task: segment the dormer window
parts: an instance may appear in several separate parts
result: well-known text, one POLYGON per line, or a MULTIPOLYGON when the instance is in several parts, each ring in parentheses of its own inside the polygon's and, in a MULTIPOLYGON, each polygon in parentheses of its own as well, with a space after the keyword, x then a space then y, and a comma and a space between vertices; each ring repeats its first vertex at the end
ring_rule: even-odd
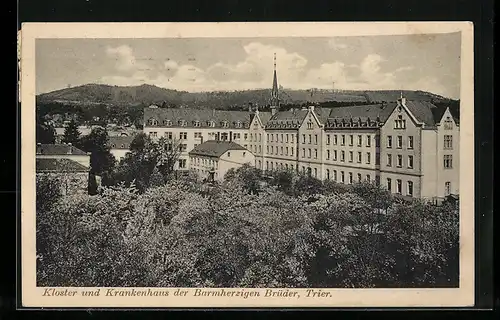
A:
POLYGON ((402 115, 398 115, 397 119, 395 120, 394 127, 396 129, 405 129, 406 127, 406 120, 403 119, 402 115))
POLYGON ((444 122, 444 129, 447 130, 452 130, 453 128, 453 121, 450 116, 446 117, 445 121, 444 122))
MULTIPOLYGON (((236 127, 239 128, 243 127, 242 126, 242 125, 241 121, 237 121, 236 123, 236 127)), ((255 126, 257 126, 258 125, 257 120, 254 125, 255 126)))
POLYGON ((196 127, 200 127, 200 122, 198 121, 194 121, 194 126, 196 127))
POLYGON ((158 121, 154 118, 152 118, 148 120, 148 124, 151 126, 156 126, 158 125, 158 121))
POLYGON ((124 143, 123 145, 122 143, 121 148, 125 148, 124 143))
POLYGON ((223 128, 227 128, 228 126, 228 122, 227 121, 223 121, 222 120, 221 125, 223 128))

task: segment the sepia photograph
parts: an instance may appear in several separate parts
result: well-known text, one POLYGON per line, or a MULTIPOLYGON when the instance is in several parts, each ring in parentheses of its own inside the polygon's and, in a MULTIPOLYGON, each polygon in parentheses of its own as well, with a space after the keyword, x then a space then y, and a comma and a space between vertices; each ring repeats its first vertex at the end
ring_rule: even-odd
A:
POLYGON ((98 38, 81 26, 80 37, 62 31, 58 38, 55 25, 45 36, 32 37, 26 57, 30 73, 22 80, 23 137, 23 181, 30 183, 31 210, 23 209, 23 224, 29 220, 30 236, 22 262, 30 265, 29 284, 39 290, 35 300, 84 306, 87 298, 95 305, 107 299, 127 298, 139 305, 145 298, 184 299, 182 306, 249 306, 270 305, 327 306, 341 303, 344 290, 352 290, 352 300, 367 307, 372 303, 356 291, 372 294, 375 304, 419 305, 418 297, 394 302, 408 290, 423 298, 427 289, 434 294, 424 304, 473 302, 473 174, 463 175, 472 162, 473 141, 464 142, 464 130, 473 137, 472 25, 465 24, 434 26, 427 22, 417 31, 394 25, 394 32, 369 32, 376 24, 365 23, 349 34, 349 23, 340 24, 338 31, 286 36, 286 23, 272 24, 281 32, 252 33, 255 24, 246 24, 234 30, 229 22, 201 31, 194 26, 181 37, 173 24, 144 36, 103 30, 98 38))

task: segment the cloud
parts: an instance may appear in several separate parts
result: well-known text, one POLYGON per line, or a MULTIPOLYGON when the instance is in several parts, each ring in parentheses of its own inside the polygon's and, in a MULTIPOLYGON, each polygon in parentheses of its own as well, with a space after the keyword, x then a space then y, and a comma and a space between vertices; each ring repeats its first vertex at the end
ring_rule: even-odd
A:
MULTIPOLYGON (((378 54, 368 54, 356 63, 347 63, 340 61, 326 61, 317 66, 310 66, 307 58, 296 52, 290 52, 281 47, 255 42, 243 46, 244 58, 234 63, 226 63, 221 61, 204 68, 191 63, 185 64, 170 59, 154 72, 150 72, 148 64, 137 60, 134 55, 133 51, 129 46, 107 47, 106 54, 116 60, 115 68, 122 74, 110 75, 102 78, 100 82, 115 85, 136 85, 145 83, 152 84, 162 87, 188 91, 240 90, 270 88, 272 84, 272 77, 274 66, 273 60, 276 53, 277 63, 278 81, 283 87, 293 89, 307 89, 311 88, 330 89, 334 87, 338 89, 353 90, 401 89, 429 91, 440 94, 446 94, 446 89, 436 78, 426 77, 412 83, 405 82, 405 73, 414 70, 414 66, 404 66, 391 70, 387 70, 386 59, 378 54)), ((329 45, 340 47, 345 45, 329 41, 329 45)))
POLYGON ((177 62, 169 59, 170 60, 167 60, 164 64, 164 68, 168 70, 177 70, 179 66, 178 66, 177 62))
POLYGON ((147 67, 147 65, 141 62, 138 62, 136 58, 133 53, 132 47, 126 45, 122 45, 117 47, 106 47, 106 54, 113 59, 115 59, 115 67, 120 71, 132 71, 142 69, 147 67))

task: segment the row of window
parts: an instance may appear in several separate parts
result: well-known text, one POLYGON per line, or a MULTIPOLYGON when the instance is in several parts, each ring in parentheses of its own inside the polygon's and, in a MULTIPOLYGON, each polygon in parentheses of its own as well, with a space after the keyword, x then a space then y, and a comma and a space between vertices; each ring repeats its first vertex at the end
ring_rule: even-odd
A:
MULTIPOLYGON (((179 140, 187 140, 188 138, 188 132, 180 132, 179 135, 179 140)), ((229 140, 229 133, 225 132, 221 133, 219 133, 221 141, 222 140, 229 140)), ((174 137, 172 132, 164 132, 164 137, 168 140, 172 140, 174 137)), ((203 138, 203 136, 202 132, 194 132, 194 137, 195 139, 199 139, 203 138)), ((241 134, 239 133, 232 133, 232 139, 237 140, 241 138, 241 134)), ((214 132, 210 132, 208 133, 209 139, 215 139, 215 137, 218 133, 214 132)), ((156 132, 149 132, 149 136, 152 137, 158 137, 158 133, 156 132)), ((248 134, 245 134, 245 138, 246 136, 248 134)))
MULTIPOLYGON (((366 135, 364 139, 363 139, 363 135, 357 135, 356 140, 356 144, 359 148, 363 146, 363 140, 366 140, 365 141, 365 146, 367 147, 371 147, 371 135, 366 135)), ((326 145, 330 145, 331 143, 334 145, 338 145, 338 136, 337 134, 333 134, 331 140, 331 135, 327 133, 326 138, 326 145)), ((340 145, 345 147, 346 143, 346 135, 342 134, 341 136, 340 134, 340 145)), ((348 145, 353 147, 354 143, 354 135, 348 135, 348 145)))
MULTIPOLYGON (((407 158, 407 168, 409 169, 413 169, 414 167, 414 156, 412 155, 408 155, 407 158)), ((403 167, 403 155, 396 155, 396 167, 401 168, 403 167)), ((387 154, 387 161, 386 163, 387 167, 392 167, 393 165, 393 159, 392 154, 387 154)))
MULTIPOLYGON (((405 194, 408 196, 413 196, 414 190, 414 186, 413 181, 407 181, 406 186, 405 194)), ((394 193, 401 194, 403 194, 403 183, 401 179, 396 179, 395 188, 394 193)), ((387 184, 386 184, 388 191, 392 192, 393 194, 392 185, 392 180, 391 178, 387 178, 387 184)))
MULTIPOLYGON (((407 139, 407 143, 406 145, 407 149, 411 149, 410 150, 414 148, 414 141, 413 136, 408 136, 407 139)), ((401 149, 403 148, 403 136, 397 136, 396 139, 396 148, 401 149)), ((386 144, 387 148, 392 148, 393 146, 393 140, 391 135, 387 136, 387 142, 386 144)))
MULTIPOLYGON (((148 125, 153 126, 158 126, 160 122, 156 119, 152 118, 148 120, 148 125)), ((247 124, 240 121, 237 121, 233 123, 236 128, 242 128, 247 126, 247 124)), ((188 122, 189 121, 183 120, 179 120, 176 122, 178 126, 187 126, 188 122)), ((165 126, 172 126, 173 122, 170 120, 163 120, 162 124, 165 126)), ((221 127, 228 128, 230 123, 231 122, 225 121, 221 121, 220 123, 221 127)), ((194 120, 196 121, 192 121, 192 125, 195 127, 201 127, 202 122, 200 121, 194 120)), ((216 126, 216 122, 214 121, 207 121, 206 124, 209 127, 214 127, 216 126)))
MULTIPOLYGON (((333 181, 342 183, 346 183, 346 179, 345 173, 344 171, 340 171, 340 179, 338 179, 338 177, 337 170, 332 170, 333 172, 333 181)), ((352 172, 348 172, 348 178, 347 183, 352 184, 354 183, 354 177, 352 172)), ((358 173, 356 177, 356 181, 358 182, 362 182, 363 180, 362 174, 358 173)), ((330 169, 326 169, 326 178, 327 180, 331 180, 332 178, 330 174, 330 169)), ((370 174, 368 174, 364 177, 365 181, 370 182, 371 178, 370 174)))
MULTIPOLYGON (((336 150, 332 150, 332 153, 330 150, 326 150, 326 160, 329 160, 338 161, 338 151, 336 150)), ((364 159, 366 164, 371 164, 372 159, 371 158, 371 152, 366 152, 365 155, 364 159)), ((356 162, 358 163, 362 163, 363 161, 363 153, 361 152, 357 152, 356 155, 356 162)), ((340 162, 346 162, 346 155, 345 151, 341 150, 340 153, 340 162)), ((353 150, 348 152, 349 157, 348 158, 348 162, 354 162, 354 154, 353 150)))
POLYGON ((210 159, 195 157, 197 158, 192 157, 190 158, 191 164, 199 166, 201 165, 203 166, 207 166, 215 168, 219 167, 218 166, 218 161, 212 160, 214 159, 210 159))

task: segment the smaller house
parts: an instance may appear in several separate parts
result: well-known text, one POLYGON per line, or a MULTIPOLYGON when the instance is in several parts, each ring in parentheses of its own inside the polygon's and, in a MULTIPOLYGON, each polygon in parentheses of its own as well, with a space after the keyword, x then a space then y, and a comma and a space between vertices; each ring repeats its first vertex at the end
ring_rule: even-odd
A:
POLYGON ((189 152, 190 162, 190 169, 197 174, 201 178, 209 181, 222 180, 229 169, 236 169, 246 164, 253 166, 255 165, 255 157, 251 152, 242 146, 234 142, 225 141, 209 140, 197 146, 189 152))
POLYGON ((85 152, 75 147, 70 144, 45 144, 37 143, 36 150, 36 159, 67 159, 72 160, 90 169, 90 153, 85 152))
POLYGON ((121 161, 130 150, 130 145, 134 138, 134 136, 109 136, 108 142, 108 146, 110 149, 111 154, 114 156, 117 161, 121 161))
POLYGON ((78 162, 70 159, 60 158, 36 158, 36 173, 37 177, 41 177, 45 176, 57 179, 61 188, 62 195, 80 193, 85 193, 88 191, 89 167, 85 166, 78 162))

